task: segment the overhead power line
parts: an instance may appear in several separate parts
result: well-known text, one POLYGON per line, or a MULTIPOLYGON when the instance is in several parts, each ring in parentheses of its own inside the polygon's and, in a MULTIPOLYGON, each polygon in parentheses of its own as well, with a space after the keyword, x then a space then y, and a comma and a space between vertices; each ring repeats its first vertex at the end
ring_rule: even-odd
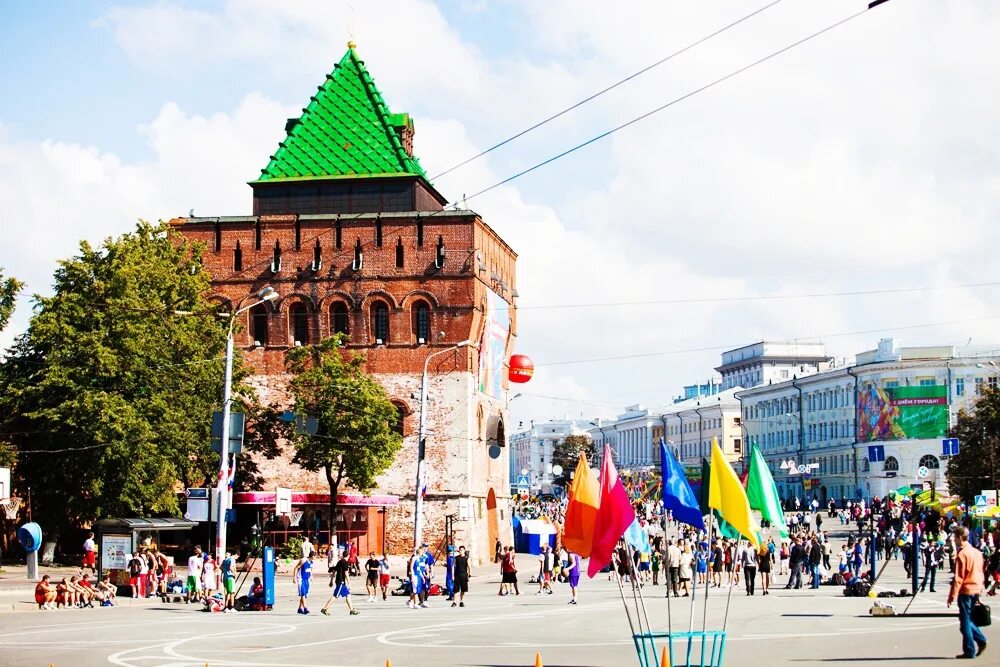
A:
POLYGON ((657 61, 602 89, 542 120, 522 130, 492 146, 434 176, 431 180, 436 180, 478 159, 576 109, 655 68, 744 22, 781 2, 782 0, 773 1, 693 42, 657 61))
POLYGON ((549 158, 468 196, 464 197, 465 200, 472 199, 517 179, 547 165, 650 117, 700 93, 701 93, 762 64, 794 48, 812 40, 849 22, 869 11, 871 7, 866 8, 817 31, 788 45, 731 72, 647 112, 591 138, 549 158))
MULTIPOLYGON (((620 355, 541 363, 536 363, 534 367, 567 365, 644 358, 733 349, 745 344, 745 341, 739 343, 672 350, 620 355)), ((960 319, 927 323, 886 327, 829 334, 825 334, 821 336, 809 336, 790 339, 796 341, 808 341, 868 334, 908 330, 991 320, 1000 318, 1000 313, 983 317, 960 319)))

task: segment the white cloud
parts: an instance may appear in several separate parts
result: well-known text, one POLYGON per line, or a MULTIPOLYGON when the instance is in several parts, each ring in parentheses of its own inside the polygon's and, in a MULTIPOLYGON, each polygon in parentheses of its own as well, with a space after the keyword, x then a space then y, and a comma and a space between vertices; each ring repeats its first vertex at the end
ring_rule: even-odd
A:
MULTIPOLYGON (((993 83, 1000 10, 985 0, 945 4, 926 0, 885 5, 839 29, 522 179, 469 202, 518 252, 519 348, 540 364, 535 378, 512 408, 516 419, 617 412, 610 404, 665 403, 685 384, 705 379, 719 358, 714 351, 575 365, 545 365, 559 361, 740 344, 761 338, 822 337, 837 356, 870 347, 879 333, 839 336, 847 332, 1000 314, 1000 290, 989 288, 844 298, 553 309, 545 305, 794 294, 994 281, 988 250, 998 242, 1000 136, 992 128, 1000 106, 1000 90, 993 83)), ((165 92, 161 112, 135 134, 151 148, 152 159, 131 165, 96 147, 50 142, 31 144, 0 134, 0 197, 15 203, 9 219, 24 222, 7 268, 39 288, 50 277, 54 258, 69 254, 80 236, 94 240, 128 228, 136 217, 166 217, 195 208, 199 214, 247 213, 251 199, 247 186, 279 141, 285 118, 293 115, 343 51, 352 19, 346 2, 233 2, 215 13, 158 2, 117 7, 100 21, 135 64, 149 71, 227 68, 246 73, 232 84, 242 102, 210 116, 192 115, 165 92), (270 91, 290 80, 303 87, 281 96, 270 91)), ((438 173, 514 132, 763 4, 761 0, 719 4, 654 2, 620 9, 590 0, 526 2, 509 6, 521 35, 497 34, 529 45, 498 58, 457 31, 446 12, 423 0, 396 0, 384 3, 356 3, 355 36, 375 78, 395 110, 417 111, 417 152, 430 173, 438 173)), ((667 101, 854 11, 855 6, 817 1, 779 4, 751 21, 437 183, 445 195, 455 199, 667 101)), ((899 331, 902 343, 995 341, 996 320, 899 331)), ((480 3, 464 2, 458 11, 478 15, 480 3)))

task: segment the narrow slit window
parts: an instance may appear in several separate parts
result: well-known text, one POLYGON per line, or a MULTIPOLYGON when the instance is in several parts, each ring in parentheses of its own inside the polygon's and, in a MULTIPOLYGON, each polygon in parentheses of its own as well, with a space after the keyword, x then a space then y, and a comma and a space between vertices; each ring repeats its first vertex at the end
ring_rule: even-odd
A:
POLYGON ((424 224, 422 219, 418 217, 416 222, 417 244, 418 247, 423 247, 424 243, 424 224))
POLYGON ((295 250, 301 250, 301 225, 300 220, 296 217, 294 229, 295 233, 295 250))
POLYGON ((343 229, 341 220, 337 220, 335 224, 335 246, 337 250, 342 250, 342 233, 343 229))
POLYGON ((395 260, 396 268, 403 268, 404 264, 404 250, 402 241, 401 237, 397 239, 397 244, 395 250, 395 260))
POLYGON ((260 250, 262 246, 262 231, 261 224, 259 218, 255 220, 255 250, 260 250))
POLYGON ((281 253, 280 240, 276 240, 275 245, 273 251, 273 255, 271 267, 271 271, 275 273, 279 272, 281 269, 281 253))
POLYGON ((388 307, 384 302, 378 301, 371 306, 372 332, 373 332, 376 344, 387 344, 389 339, 389 312, 388 307))
POLYGON ((220 252, 222 248, 222 238, 221 221, 216 220, 214 224, 214 238, 215 252, 220 252))
POLYGON ((383 224, 380 218, 377 218, 375 225, 375 243, 376 247, 382 247, 383 243, 383 224))
POLYGON ((243 267, 243 256, 240 242, 238 239, 233 252, 233 267, 234 271, 242 271, 243 267))
POLYGON ((322 266, 322 250, 319 239, 317 237, 313 250, 313 254, 312 271, 319 271, 322 266))

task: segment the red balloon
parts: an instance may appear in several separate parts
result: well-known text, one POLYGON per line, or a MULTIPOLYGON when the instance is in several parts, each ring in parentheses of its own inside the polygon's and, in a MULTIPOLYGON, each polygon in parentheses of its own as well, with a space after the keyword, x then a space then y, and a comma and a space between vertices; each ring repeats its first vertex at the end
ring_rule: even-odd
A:
POLYGON ((508 375, 510 382, 519 383, 523 383, 527 382, 532 378, 534 371, 534 366, 532 361, 528 356, 520 354, 511 355, 508 375))

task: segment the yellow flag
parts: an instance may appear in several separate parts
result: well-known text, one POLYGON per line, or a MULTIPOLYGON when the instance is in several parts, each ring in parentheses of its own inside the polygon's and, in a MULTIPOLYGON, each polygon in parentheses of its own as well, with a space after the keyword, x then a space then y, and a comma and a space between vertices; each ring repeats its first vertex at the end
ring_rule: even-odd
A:
POLYGON ((725 457, 716 439, 713 437, 710 470, 709 506, 718 510, 722 518, 754 545, 759 545, 759 536, 760 528, 751 511, 745 490, 738 477, 725 457))

